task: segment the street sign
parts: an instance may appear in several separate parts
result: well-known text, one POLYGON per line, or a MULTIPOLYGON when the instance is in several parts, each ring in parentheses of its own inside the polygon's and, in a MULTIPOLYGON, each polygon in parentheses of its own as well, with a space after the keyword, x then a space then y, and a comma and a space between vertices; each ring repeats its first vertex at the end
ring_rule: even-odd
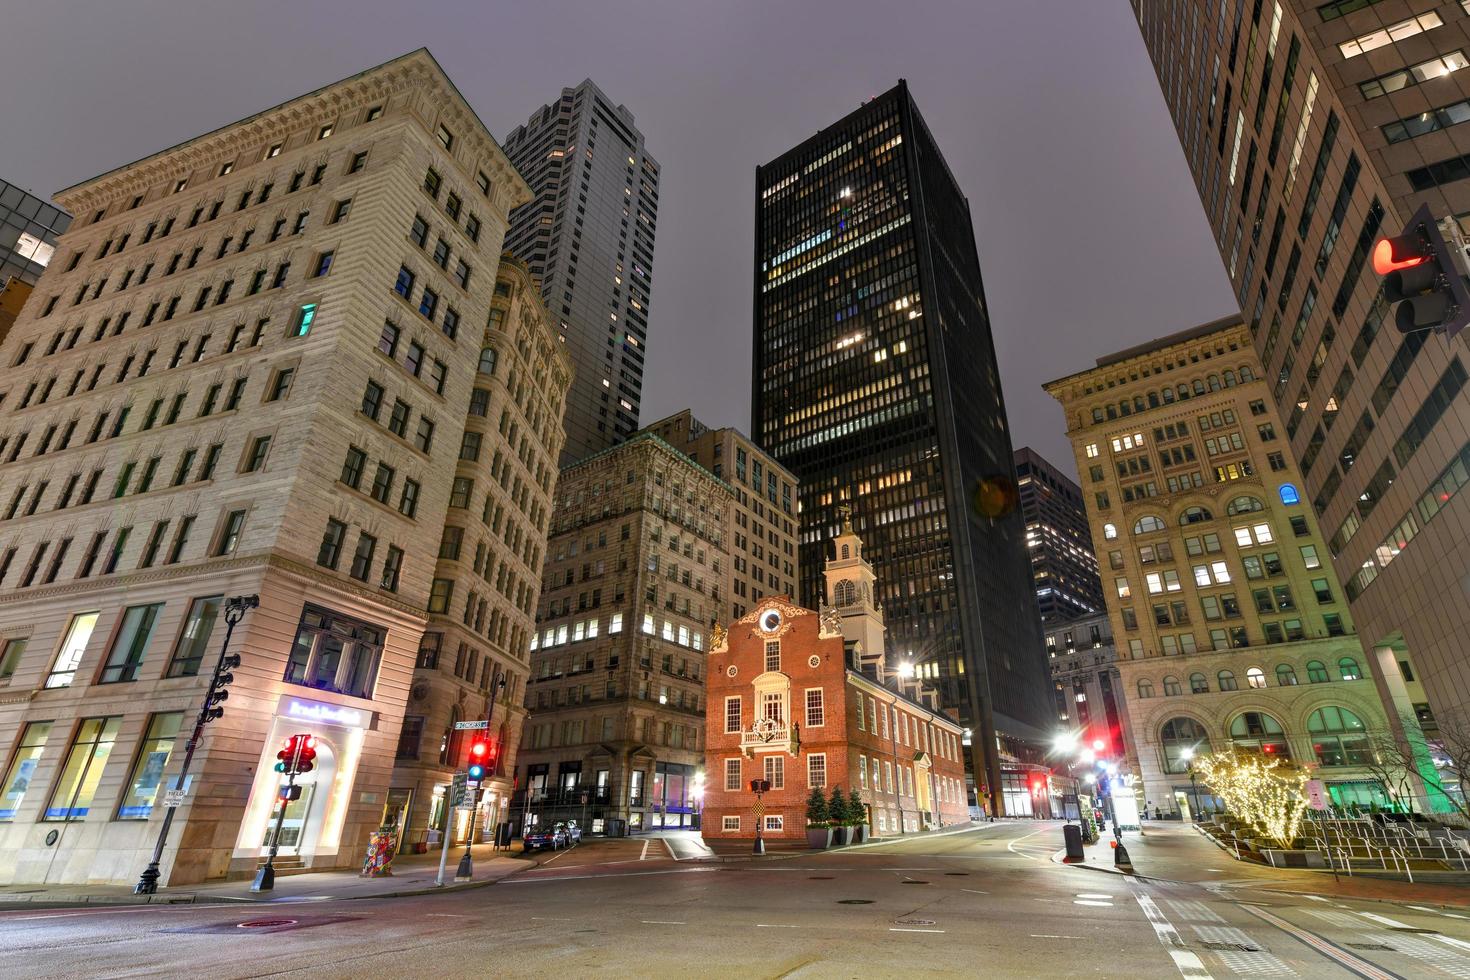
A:
POLYGON ((455 723, 454 730, 477 730, 488 729, 489 725, 488 720, 482 719, 477 720, 459 721, 455 723))
POLYGON ((163 804, 165 808, 176 808, 180 806, 186 801, 187 790, 183 789, 166 789, 165 791, 163 804))
POLYGON ((764 812, 764 806, 762 801, 757 800, 753 808, 753 812, 757 818, 763 816, 764 812))
POLYGON ((467 773, 455 773, 451 780, 449 796, 451 807, 460 808, 467 805, 466 799, 468 795, 467 778, 467 773))
POLYGON ((1307 782, 1305 788, 1311 808, 1320 811, 1328 810, 1328 801, 1323 781, 1318 779, 1314 779, 1307 782))

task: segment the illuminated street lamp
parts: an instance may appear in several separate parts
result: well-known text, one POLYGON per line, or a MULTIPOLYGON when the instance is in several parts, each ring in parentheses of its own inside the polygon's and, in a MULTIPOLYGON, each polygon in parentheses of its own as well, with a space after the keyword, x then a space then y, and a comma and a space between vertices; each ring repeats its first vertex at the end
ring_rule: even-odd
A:
POLYGON ((898 673, 901 678, 906 679, 912 678, 915 673, 915 667, 911 662, 905 661, 898 666, 898 673))
POLYGON ((1069 754, 1077 748, 1078 742, 1078 733, 1070 731, 1065 731, 1057 734, 1054 738, 1053 743, 1053 747, 1056 752, 1060 754, 1069 754))
POLYGON ((1199 800, 1197 790, 1197 774, 1192 762, 1195 755, 1194 748, 1187 746, 1180 751, 1181 759, 1186 762, 1191 781, 1191 798, 1192 818, 1198 823, 1199 800))

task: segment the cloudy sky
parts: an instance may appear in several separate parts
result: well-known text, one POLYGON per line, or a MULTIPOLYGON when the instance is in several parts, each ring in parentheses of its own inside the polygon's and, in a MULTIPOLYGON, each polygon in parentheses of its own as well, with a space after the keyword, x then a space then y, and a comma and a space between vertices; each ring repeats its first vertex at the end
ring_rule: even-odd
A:
POLYGON ((140 0, 10 4, 0 21, 0 176, 43 195, 419 47, 427 45, 498 137, 585 76, 630 108, 663 170, 643 411, 647 422, 690 405, 705 422, 749 429, 753 169, 905 77, 971 204, 1014 439, 1073 469, 1060 411, 1039 384, 1091 365, 1096 356, 1234 312, 1235 308, 1127 0, 927 0, 882 4, 861 0, 670 0, 471 2, 140 0))

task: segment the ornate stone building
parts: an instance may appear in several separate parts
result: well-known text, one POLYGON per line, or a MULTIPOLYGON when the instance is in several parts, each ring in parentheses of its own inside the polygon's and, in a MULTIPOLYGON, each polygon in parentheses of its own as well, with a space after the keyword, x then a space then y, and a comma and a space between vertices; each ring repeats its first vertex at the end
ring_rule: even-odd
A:
MULTIPOLYGON (((455 727, 460 722, 485 721, 495 759, 480 792, 476 839, 486 836, 503 815, 512 792, 515 757, 524 718, 530 644, 563 430, 560 422, 572 368, 525 265, 507 254, 500 261, 456 467, 429 597, 429 624, 422 638, 397 751, 390 801, 410 845, 433 840, 444 828, 446 789, 454 773, 466 769, 472 731, 455 727)), ((470 831, 470 812, 459 810, 451 836, 459 841, 470 831)))
MULTIPOLYGON (((396 809, 391 770, 429 611, 459 618, 466 589, 442 590, 435 551, 465 472, 459 455, 481 370, 508 211, 530 194, 491 136, 427 51, 420 50, 59 192, 57 202, 76 216, 0 353, 0 726, 0 881, 133 881, 147 863, 172 782, 225 633, 219 612, 226 597, 257 594, 261 603, 235 630, 230 651, 242 655, 222 718, 206 729, 163 860, 164 882, 176 884, 254 872, 276 807, 275 753, 287 735, 316 734, 319 758, 279 837, 287 861, 317 868, 357 864, 368 833, 396 809)), ((549 491, 541 447, 513 467, 522 483, 509 631, 500 640, 511 673, 540 583, 533 510, 549 491)), ((557 381, 525 381, 545 389, 534 403, 557 428, 557 381)), ((481 455, 514 450, 500 430, 485 433, 481 455)), ((501 409, 528 430, 529 401, 501 409)))
POLYGON ((1097 366, 1046 385, 1066 413, 1101 573, 1143 791, 1138 803, 1169 812, 1191 804, 1187 751, 1197 754, 1234 745, 1312 766, 1337 804, 1386 802, 1385 790, 1364 768, 1371 738, 1386 733, 1422 752, 1423 734, 1411 711, 1386 712, 1369 670, 1406 705, 1414 699, 1396 662, 1381 663, 1364 656, 1315 516, 1305 501, 1299 469, 1280 438, 1281 422, 1245 325, 1232 317, 1098 359, 1097 366))

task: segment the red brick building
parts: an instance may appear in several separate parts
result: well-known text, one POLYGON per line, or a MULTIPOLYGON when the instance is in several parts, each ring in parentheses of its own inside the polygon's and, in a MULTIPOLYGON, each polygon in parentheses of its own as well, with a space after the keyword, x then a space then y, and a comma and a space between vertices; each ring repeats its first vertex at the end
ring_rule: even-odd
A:
POLYGON ((825 570, 832 604, 819 613, 792 604, 786 597, 768 597, 714 640, 707 675, 706 791, 702 825, 705 839, 753 838, 755 834, 755 798, 748 787, 752 779, 769 779, 772 788, 764 797, 763 835, 768 838, 805 839, 805 803, 811 788, 857 790, 867 806, 869 833, 884 836, 968 821, 962 726, 932 706, 933 696, 886 664, 882 643, 882 611, 873 604, 873 572, 861 555, 861 540, 845 525, 825 570))

